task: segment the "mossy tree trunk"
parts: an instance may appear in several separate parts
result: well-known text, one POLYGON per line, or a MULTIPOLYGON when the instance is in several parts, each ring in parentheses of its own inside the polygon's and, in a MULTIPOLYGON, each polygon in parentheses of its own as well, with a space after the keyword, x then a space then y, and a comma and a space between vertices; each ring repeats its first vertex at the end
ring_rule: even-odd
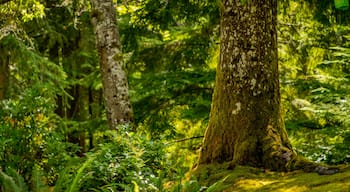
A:
POLYGON ((133 122, 133 113, 129 98, 127 77, 123 65, 123 57, 120 40, 117 28, 115 9, 112 0, 91 0, 92 10, 92 24, 93 24, 95 33, 100 65, 102 76, 103 89, 106 107, 108 124, 111 129, 116 129, 118 124, 129 124, 133 122))
POLYGON ((277 0, 249 0, 244 3, 240 0, 222 0, 221 21, 221 39, 220 62, 217 69, 216 84, 213 97, 209 124, 205 134, 204 142, 200 153, 199 165, 217 162, 230 162, 230 165, 246 165, 262 167, 274 170, 286 170, 292 161, 296 159, 296 154, 293 150, 286 133, 282 116, 280 101, 277 42, 277 0))

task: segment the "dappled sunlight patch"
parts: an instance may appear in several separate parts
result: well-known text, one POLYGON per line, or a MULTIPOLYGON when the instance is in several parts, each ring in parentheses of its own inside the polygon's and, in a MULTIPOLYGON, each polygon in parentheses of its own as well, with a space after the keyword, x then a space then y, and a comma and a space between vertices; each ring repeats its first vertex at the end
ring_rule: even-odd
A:
POLYGON ((338 191, 343 192, 343 191, 345 192, 350 191, 350 181, 346 181, 344 182, 330 183, 326 185, 323 185, 312 188, 313 189, 308 191, 310 192, 314 192, 325 191, 338 191))
POLYGON ((235 186, 240 189, 248 191, 253 191, 257 190, 266 185, 269 185, 275 182, 276 181, 261 179, 242 179, 235 183, 235 186))
POLYGON ((280 192, 301 192, 308 191, 308 188, 304 186, 292 186, 294 187, 286 188, 281 188, 275 191, 280 192))
POLYGON ((233 191, 247 191, 251 192, 253 191, 262 192, 266 191, 266 192, 270 191, 279 192, 303 192, 308 190, 309 188, 303 185, 290 186, 283 182, 279 182, 278 180, 268 179, 269 180, 263 179, 244 179, 237 182, 231 187, 225 190, 226 192, 233 191))

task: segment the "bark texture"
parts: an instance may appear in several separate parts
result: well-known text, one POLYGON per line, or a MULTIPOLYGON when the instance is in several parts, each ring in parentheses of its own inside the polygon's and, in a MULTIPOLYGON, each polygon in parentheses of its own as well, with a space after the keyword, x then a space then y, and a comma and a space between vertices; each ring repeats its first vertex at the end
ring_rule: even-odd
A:
POLYGON ((102 80, 108 121, 110 129, 116 129, 118 124, 129 124, 133 122, 133 113, 129 98, 127 77, 123 65, 123 59, 121 45, 116 22, 116 15, 114 6, 112 0, 91 0, 92 10, 92 22, 94 29, 99 57, 100 66, 102 74, 102 80))
POLYGON ((200 153, 199 164, 207 164, 215 162, 230 162, 232 166, 238 164, 263 167, 275 170, 286 170, 295 159, 296 155, 291 146, 285 130, 280 104, 280 98, 277 49, 277 0, 250 0, 243 4, 240 0, 222 0, 221 39, 220 62, 217 69, 216 84, 213 97, 209 124, 205 134, 203 146, 200 153))

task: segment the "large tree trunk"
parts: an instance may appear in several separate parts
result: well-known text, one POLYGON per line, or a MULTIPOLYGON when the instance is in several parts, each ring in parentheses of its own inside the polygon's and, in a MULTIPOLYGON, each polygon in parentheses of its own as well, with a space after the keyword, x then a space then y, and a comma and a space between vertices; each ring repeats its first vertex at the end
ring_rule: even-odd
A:
POLYGON ((265 168, 278 171, 288 171, 298 169, 317 172, 321 174, 333 174, 338 172, 338 168, 322 166, 298 156, 293 149, 288 139, 284 124, 280 102, 279 78, 278 67, 277 34, 276 28, 277 22, 277 0, 249 0, 245 1, 239 0, 222 0, 221 39, 220 62, 217 69, 216 84, 213 98, 209 124, 206 131, 199 159, 198 166, 206 164, 229 162, 230 167, 237 165, 246 165, 265 168))
POLYGON ((200 153, 199 164, 206 164, 214 162, 231 162, 231 165, 244 165, 259 166, 275 170, 284 170, 288 169, 289 164, 296 156, 287 137, 281 112, 280 101, 279 81, 277 47, 277 0, 251 0, 244 3, 240 0, 222 0, 221 39, 220 62, 217 69, 216 85, 213 98, 209 124, 205 134, 203 146, 200 153))
POLYGON ((129 98, 127 77, 123 67, 123 59, 120 40, 116 23, 116 15, 112 0, 91 0, 92 8, 92 21, 96 37, 96 41, 99 57, 100 66, 102 74, 102 80, 108 121, 110 129, 116 129, 118 124, 129 124, 133 122, 133 113, 129 98))

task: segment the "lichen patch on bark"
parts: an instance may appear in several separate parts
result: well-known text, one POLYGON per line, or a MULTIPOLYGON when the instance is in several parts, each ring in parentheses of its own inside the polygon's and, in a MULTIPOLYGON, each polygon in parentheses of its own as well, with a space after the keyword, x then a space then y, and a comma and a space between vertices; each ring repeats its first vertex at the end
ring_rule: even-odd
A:
POLYGON ((119 34, 117 29, 115 9, 111 0, 106 1, 104 0, 91 0, 92 8, 92 21, 96 38, 96 45, 98 50, 100 67, 101 69, 105 103, 106 105, 107 118, 110 128, 114 129, 121 124, 129 124, 133 122, 133 113, 130 102, 128 90, 128 84, 126 74, 124 70, 123 56, 119 34))

